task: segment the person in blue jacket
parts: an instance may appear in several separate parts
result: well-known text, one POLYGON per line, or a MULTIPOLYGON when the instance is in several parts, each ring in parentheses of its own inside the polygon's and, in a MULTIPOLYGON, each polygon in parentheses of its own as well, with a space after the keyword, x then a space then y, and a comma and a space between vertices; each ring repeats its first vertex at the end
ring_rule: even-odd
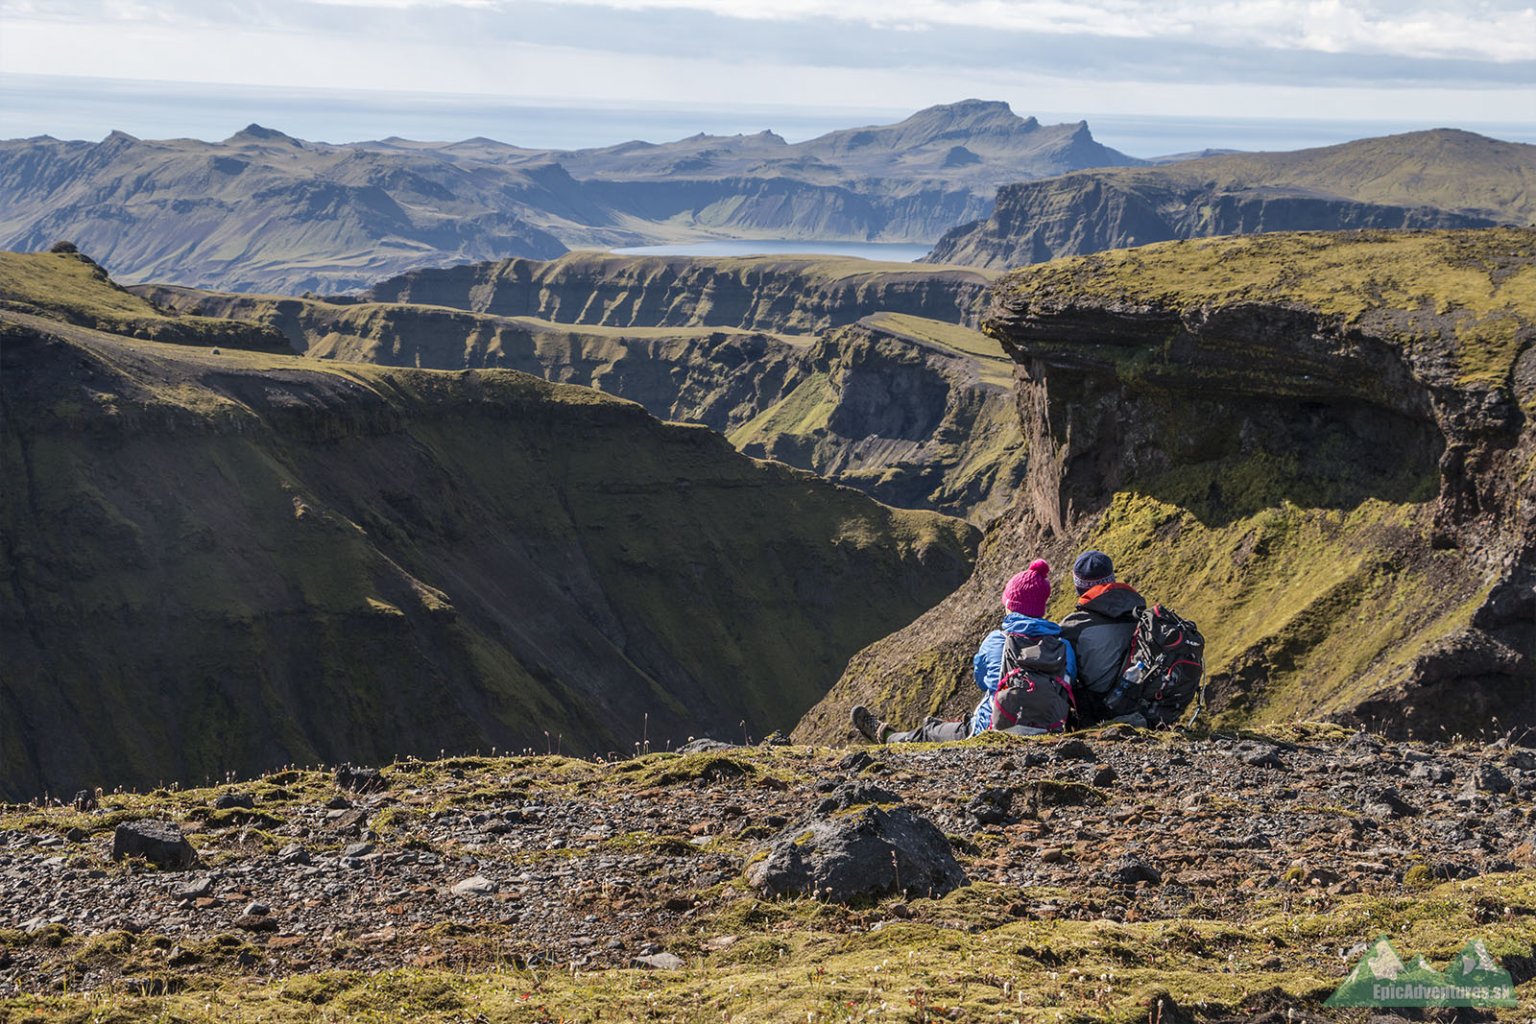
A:
MULTIPOLYGON (((853 727, 873 743, 933 742, 963 739, 988 730, 992 725, 993 699, 1001 677, 1003 656, 1007 633, 1020 633, 1034 637, 1061 636, 1061 626, 1043 617, 1051 592, 1049 563, 1037 559, 1024 571, 1013 576, 1004 588, 1002 602, 1006 612, 999 629, 993 630, 982 642, 973 660, 974 679, 983 696, 969 720, 951 721, 931 716, 918 728, 902 733, 877 717, 866 706, 858 705, 851 710, 850 716, 853 727)), ((1076 676, 1075 655, 1067 645, 1067 673, 1069 680, 1076 676)))

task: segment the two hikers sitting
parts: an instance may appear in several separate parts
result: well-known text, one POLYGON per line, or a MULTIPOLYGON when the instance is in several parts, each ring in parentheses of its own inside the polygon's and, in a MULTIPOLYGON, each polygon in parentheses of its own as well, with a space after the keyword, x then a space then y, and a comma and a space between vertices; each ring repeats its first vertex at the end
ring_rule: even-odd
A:
POLYGON ((1192 625, 1160 608, 1150 611, 1136 590, 1115 580, 1113 561, 1101 551, 1087 551, 1074 562, 1073 579, 1078 595, 1077 607, 1059 624, 1043 618, 1051 590, 1048 563, 1039 559, 1007 582, 1001 599, 1006 611, 1000 628, 987 634, 973 661, 974 680, 984 696, 968 721, 949 721, 931 716, 917 729, 899 733, 861 704, 851 709, 852 725, 872 742, 933 742, 962 739, 991 729, 1029 735, 1061 730, 1071 721, 1084 726, 1114 719, 1135 725, 1172 724, 1188 703, 1199 682, 1201 638, 1192 625), (1177 643, 1166 651, 1160 644, 1177 643))

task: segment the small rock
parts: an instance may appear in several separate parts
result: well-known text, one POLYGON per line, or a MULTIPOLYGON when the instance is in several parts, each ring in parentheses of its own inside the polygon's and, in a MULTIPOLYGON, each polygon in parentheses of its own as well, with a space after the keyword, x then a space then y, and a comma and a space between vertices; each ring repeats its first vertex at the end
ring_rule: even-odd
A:
POLYGON ((635 957, 631 962, 633 966, 656 970, 680 970, 684 965, 684 961, 674 954, 667 952, 662 952, 649 955, 635 957))
POLYGON ((1162 879, 1161 872, 1145 860, 1133 854, 1125 854, 1110 865, 1108 872, 1110 883, 1121 886, 1134 886, 1137 882, 1160 883, 1162 879))
POLYGON ((1336 884, 1344 880, 1344 876, 1338 872, 1325 867, 1319 867, 1311 870, 1307 875, 1307 884, 1317 886, 1324 886, 1336 884))
POLYGON ((373 852, 376 846, 371 842, 365 841, 354 843, 347 845, 342 852, 342 857, 357 858, 364 857, 373 852))
POLYGON ((85 841, 89 834, 82 828, 76 826, 70 828, 65 834, 65 839, 70 842, 75 843, 79 843, 85 841))
POLYGON ((1417 779, 1421 779, 1437 785, 1445 785, 1454 781, 1455 775, 1451 769, 1443 764, 1425 763, 1416 763, 1410 771, 1410 777, 1417 779))
POLYGON ((898 804, 904 802, 901 796, 874 783, 862 780, 839 782, 833 789, 829 797, 819 802, 813 813, 819 817, 856 806, 867 804, 898 804))
POLYGON ((481 896, 494 894, 498 888, 498 883, 481 875, 475 875, 453 885, 451 890, 454 895, 465 896, 481 896))
POLYGON ((845 773, 854 774, 874 763, 874 759, 865 751, 860 750, 845 756, 838 764, 838 768, 845 773))
POLYGON ((1097 787, 1106 787, 1118 780, 1119 776, 1115 769, 1110 765, 1106 763, 1097 766, 1097 770, 1092 780, 1092 784, 1097 787))
POLYGON ((1280 756, 1277 748, 1269 747, 1242 755, 1243 762, 1251 766, 1280 770, 1285 770, 1287 766, 1280 756))
POLYGON ((342 795, 338 794, 329 799, 325 805, 326 808, 332 810, 344 810, 352 808, 352 802, 342 795))
POLYGON ((333 827, 342 832, 359 832, 367 825, 367 812, 362 808, 354 808, 340 814, 333 823, 333 827))
POLYGON ((275 932, 279 926, 275 918, 264 915, 245 914, 237 918, 232 922, 234 927, 251 932, 275 932))
POLYGON ((244 912, 245 916, 267 916, 270 912, 270 908, 266 905, 259 902, 254 901, 249 903, 244 912))
POLYGON ((170 822, 145 819, 121 824, 116 827, 111 855, 113 860, 120 860, 126 857, 142 857, 160 868, 172 870, 190 867, 197 861, 197 854, 178 826, 170 822))
POLYGON ((1420 813, 1418 809, 1405 802, 1394 788, 1386 788, 1367 795, 1362 805, 1364 812, 1373 816, 1383 818, 1409 817, 1416 816, 1420 813))
POLYGON ((173 891, 173 897, 180 899, 194 899, 209 896, 213 888, 213 882, 210 876, 202 876, 191 880, 173 891))
POLYGON ((981 824, 1000 824, 1007 819, 1010 811, 1013 794, 1011 790, 1006 788, 989 788, 974 797, 967 805, 966 810, 981 824))
POLYGON ((295 842, 284 846, 278 852, 278 858, 281 863, 289 865, 308 865, 312 859, 305 848, 295 842))
POLYGON ((730 749, 735 745, 733 744, 705 737, 692 740, 678 747, 676 753, 683 754, 730 749))
POLYGON ((1482 764, 1478 768, 1474 777, 1475 785, 1478 790, 1502 794, 1507 793, 1513 788, 1513 784, 1507 775, 1494 764, 1482 764))
POLYGON ((350 765, 342 765, 335 772, 335 783, 338 788, 358 793, 369 793, 381 791, 387 788, 388 782, 383 778, 378 769, 366 768, 356 768, 350 765))
POLYGON ((1060 743, 1055 746, 1053 752, 1054 759, 1058 761, 1066 760, 1097 761, 1097 755, 1089 744, 1079 739, 1071 739, 1060 743))
POLYGON ((254 809, 255 803, 254 796, 249 793, 230 791, 218 795, 214 802, 215 809, 223 809, 240 808, 249 810, 254 809))
POLYGON ((89 790, 81 790, 76 793, 71 804, 77 812, 87 813, 97 810, 99 806, 98 802, 93 792, 89 790))

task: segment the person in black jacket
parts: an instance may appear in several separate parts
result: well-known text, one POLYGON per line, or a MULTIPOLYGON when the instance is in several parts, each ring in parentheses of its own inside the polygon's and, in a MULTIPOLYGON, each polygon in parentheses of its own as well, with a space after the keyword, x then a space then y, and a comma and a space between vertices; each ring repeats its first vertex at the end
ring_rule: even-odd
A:
MULTIPOLYGON (((1112 559, 1102 551, 1090 550, 1079 555, 1073 565, 1073 582, 1078 594, 1077 607, 1061 621, 1062 634, 1071 644, 1076 654, 1077 676, 1074 692, 1080 724, 1090 725, 1113 717, 1104 704, 1104 699, 1119 681, 1125 666, 1136 625, 1136 616, 1147 604, 1140 594, 1127 584, 1117 582, 1112 559)), ((1144 724, 1127 715, 1132 724, 1144 724)))

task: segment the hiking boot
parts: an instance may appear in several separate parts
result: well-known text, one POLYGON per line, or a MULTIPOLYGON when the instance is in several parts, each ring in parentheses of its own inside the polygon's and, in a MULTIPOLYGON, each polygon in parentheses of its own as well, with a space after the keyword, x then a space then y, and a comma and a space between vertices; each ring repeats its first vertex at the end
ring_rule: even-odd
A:
POLYGON ((854 728, 872 743, 883 744, 893 728, 878 718, 866 707, 862 705, 855 705, 850 712, 850 720, 854 728))

